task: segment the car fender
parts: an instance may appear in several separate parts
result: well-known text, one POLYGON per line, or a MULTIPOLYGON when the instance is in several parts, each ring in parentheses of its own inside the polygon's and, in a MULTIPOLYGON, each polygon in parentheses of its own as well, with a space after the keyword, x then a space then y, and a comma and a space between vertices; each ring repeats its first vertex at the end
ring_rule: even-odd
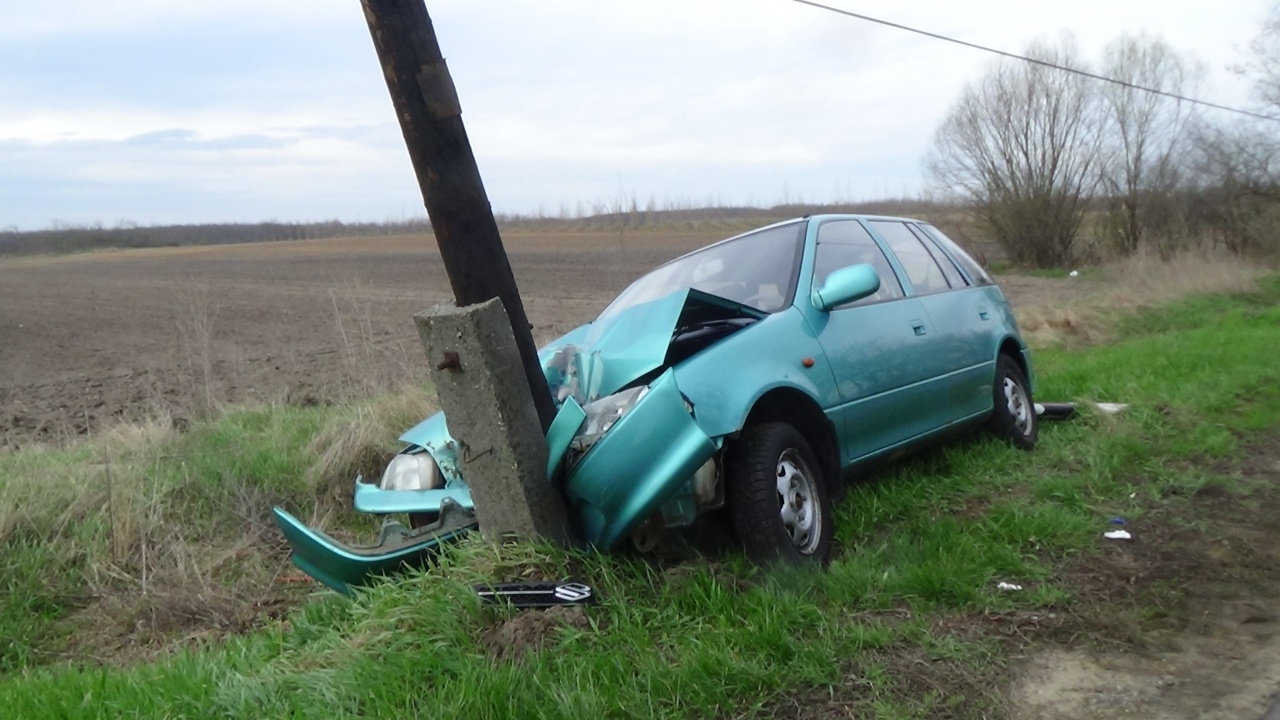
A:
POLYGON ((1020 336, 1015 332, 1008 332, 1001 337, 996 345, 992 358, 993 366, 998 359, 999 355, 1007 353, 1014 357, 1018 361, 1027 381, 1028 389, 1034 397, 1036 389, 1036 379, 1030 356, 1029 348, 1020 336))
POLYGON ((839 419, 830 415, 839 405, 839 395, 833 370, 825 354, 799 310, 793 307, 770 316, 753 326, 731 336, 675 367, 675 378, 685 396, 693 406, 696 422, 709 437, 719 437, 740 431, 756 403, 768 392, 781 388, 793 389, 810 397, 840 427, 839 419))

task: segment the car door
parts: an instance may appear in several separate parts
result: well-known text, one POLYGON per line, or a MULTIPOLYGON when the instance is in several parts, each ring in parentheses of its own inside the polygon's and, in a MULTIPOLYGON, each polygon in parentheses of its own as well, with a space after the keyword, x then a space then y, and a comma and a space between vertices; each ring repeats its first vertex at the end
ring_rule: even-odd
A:
POLYGON ((914 295, 919 299, 934 328, 938 350, 934 398, 939 410, 938 420, 956 422, 981 412, 989 405, 991 396, 992 344, 989 339, 991 312, 981 304, 981 293, 971 291, 968 283, 952 261, 912 223, 894 220, 873 220, 868 224, 886 243, 904 270, 914 295))
POLYGON ((902 443, 944 424, 929 386, 938 374, 941 337, 934 330, 921 300, 908 295, 884 251, 858 219, 824 220, 818 228, 812 287, 820 288, 829 273, 839 268, 864 263, 874 266, 881 278, 881 287, 875 295, 812 316, 815 334, 831 365, 840 397, 843 428, 841 443, 846 464, 902 443))

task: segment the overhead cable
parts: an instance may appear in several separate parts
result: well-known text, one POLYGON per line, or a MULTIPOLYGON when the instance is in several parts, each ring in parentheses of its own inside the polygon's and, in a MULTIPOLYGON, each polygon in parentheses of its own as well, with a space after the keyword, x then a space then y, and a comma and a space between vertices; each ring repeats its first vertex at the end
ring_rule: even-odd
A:
POLYGON ((854 18, 878 24, 1016 60, 1042 66, 1143 92, 1154 94, 1179 101, 1270 121, 1280 122, 1280 117, 1222 105, 1136 84, 1122 80, 1036 58, 1005 51, 933 32, 842 9, 810 0, 791 0, 795 2, 854 18))

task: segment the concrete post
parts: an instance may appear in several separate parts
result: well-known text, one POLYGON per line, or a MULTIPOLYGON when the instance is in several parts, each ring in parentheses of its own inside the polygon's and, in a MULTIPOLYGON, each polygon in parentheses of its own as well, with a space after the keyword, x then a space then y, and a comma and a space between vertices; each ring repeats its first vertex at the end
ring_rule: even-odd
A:
POLYGON ((501 301, 496 298, 467 307, 440 306, 413 316, 428 357, 432 377, 451 435, 458 441, 461 469, 471 490, 482 535, 493 542, 511 536, 524 540, 543 538, 567 545, 569 534, 563 496, 546 477, 547 446, 507 313, 501 301))

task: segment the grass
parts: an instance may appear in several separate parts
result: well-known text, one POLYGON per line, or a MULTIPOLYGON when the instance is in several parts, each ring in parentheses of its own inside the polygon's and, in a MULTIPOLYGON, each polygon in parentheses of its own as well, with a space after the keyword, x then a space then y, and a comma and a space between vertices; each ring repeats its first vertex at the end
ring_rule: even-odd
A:
POLYGON ((1096 267, 1087 268, 1071 278, 1066 270, 1018 271, 1017 275, 1061 280, 1062 292, 1049 292, 1053 286, 1040 288, 1048 296, 1016 304, 1015 311, 1024 337, 1035 347, 1078 347, 1106 342, 1124 336, 1131 326, 1122 324, 1136 313, 1169 304, 1191 295, 1239 295, 1251 292, 1259 278, 1266 274, 1266 267, 1219 249, 1204 247, 1182 250, 1167 259, 1151 253, 1140 253, 1096 267))
POLYGON ((0 624, 5 630, 0 650, 0 673, 84 655, 144 656, 184 636, 248 629, 273 607, 296 604, 297 592, 274 582, 286 565, 287 553, 270 516, 271 506, 281 505, 319 523, 367 531, 372 523, 349 510, 350 480, 357 472, 376 472, 396 448, 396 432, 422 416, 432 406, 427 390, 417 387, 383 400, 356 404, 346 408, 271 406, 238 409, 179 433, 165 418, 138 425, 121 425, 105 435, 70 449, 34 448, 0 455, 0 576, 0 624))
POLYGON ((7 478, 43 478, 0 487, 0 538, 9 590, 0 601, 0 620, 19 623, 21 641, 0 657, 0 717, 341 717, 433 714, 442 717, 732 717, 873 714, 889 717, 1001 714, 1005 655, 999 638, 1021 621, 1071 609, 1082 591, 1066 570, 1101 553, 1109 517, 1122 516, 1140 533, 1144 518, 1160 513, 1191 519, 1187 497, 1207 483, 1234 489, 1239 480, 1214 468, 1237 459, 1246 440, 1280 425, 1280 369, 1271 360, 1280 332, 1280 278, 1272 276, 1247 295, 1195 298, 1115 322, 1111 346, 1046 349, 1035 356, 1041 398, 1127 402, 1130 410, 1116 417, 1086 410, 1073 422, 1042 426, 1041 447, 1027 455, 985 438, 968 439, 890 467, 855 486, 838 509, 837 552, 828 572, 761 572, 736 558, 650 560, 624 554, 600 556, 527 545, 495 547, 473 540, 447 551, 438 566, 369 589, 352 602, 324 592, 288 612, 139 663, 50 657, 77 608, 95 601, 80 594, 91 567, 121 568, 138 598, 140 539, 192 545, 253 530, 252 518, 274 500, 305 508, 327 497, 308 444, 318 435, 339 433, 332 409, 269 408, 239 412, 181 435, 159 428, 113 450, 113 495, 189 520, 189 527, 147 525, 148 511, 131 511, 133 526, 111 529, 103 511, 103 447, 0 455, 0 474, 7 478), (547 614, 481 608, 469 588, 474 582, 566 576, 589 581, 603 597, 600 607, 547 614), (1022 585, 1021 593, 997 590, 999 580, 1022 585), (85 486, 100 488, 77 505, 85 486), (43 513, 24 510, 24 502, 38 503, 43 513))

